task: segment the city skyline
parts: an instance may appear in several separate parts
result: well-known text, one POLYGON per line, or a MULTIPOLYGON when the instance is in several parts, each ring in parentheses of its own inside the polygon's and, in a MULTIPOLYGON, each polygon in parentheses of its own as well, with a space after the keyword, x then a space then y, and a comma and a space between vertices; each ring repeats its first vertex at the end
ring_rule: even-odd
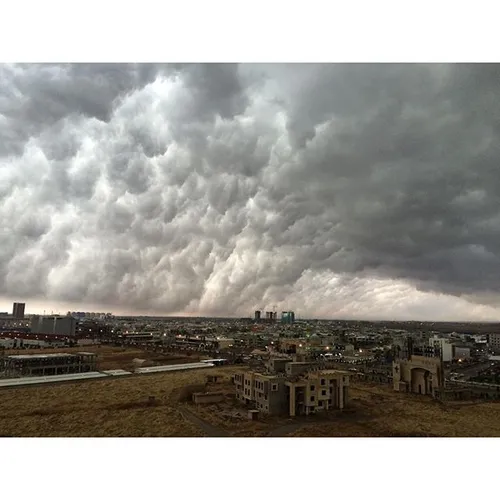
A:
POLYGON ((3 240, 0 252, 0 310, 11 311, 13 301, 26 302, 26 314, 54 310, 109 310, 116 314, 250 317, 256 309, 294 310, 299 317, 434 321, 500 321, 498 273, 500 269, 497 124, 500 113, 499 65, 473 64, 380 64, 136 65, 130 64, 0 65, 3 92, 0 109, 0 217, 3 240))

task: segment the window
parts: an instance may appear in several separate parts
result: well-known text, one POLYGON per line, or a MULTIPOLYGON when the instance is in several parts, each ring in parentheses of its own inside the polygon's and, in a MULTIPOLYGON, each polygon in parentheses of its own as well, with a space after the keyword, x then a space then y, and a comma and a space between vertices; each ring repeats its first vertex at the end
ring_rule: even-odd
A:
POLYGON ((326 390, 322 390, 321 392, 322 396, 326 396, 326 390))
POLYGON ((311 396, 310 400, 311 402, 315 402, 315 396, 311 396))
POLYGON ((315 391, 315 386, 313 385, 310 386, 310 391, 315 391))
POLYGON ((268 398, 268 396, 266 393, 265 395, 265 399, 267 402, 268 398))
POLYGON ((272 384, 272 386, 271 390, 273 391, 277 391, 278 389, 278 384, 272 384))
POLYGON ((321 379, 320 384, 320 385, 324 386, 322 385, 325 385, 326 382, 325 379, 321 379))
POLYGON ((319 407, 323 407, 323 401, 319 401, 318 404, 319 407))

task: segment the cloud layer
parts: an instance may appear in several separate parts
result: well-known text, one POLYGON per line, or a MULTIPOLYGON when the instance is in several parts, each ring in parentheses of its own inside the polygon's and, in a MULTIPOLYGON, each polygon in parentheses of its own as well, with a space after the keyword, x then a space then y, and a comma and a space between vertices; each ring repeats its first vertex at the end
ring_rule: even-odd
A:
POLYGON ((101 304, 112 310, 161 314, 249 315, 256 308, 294 308, 300 316, 441 319, 500 319, 496 305, 500 295, 500 162, 500 65, 89 65, 0 65, 0 293, 6 301, 14 298, 56 304, 101 304))

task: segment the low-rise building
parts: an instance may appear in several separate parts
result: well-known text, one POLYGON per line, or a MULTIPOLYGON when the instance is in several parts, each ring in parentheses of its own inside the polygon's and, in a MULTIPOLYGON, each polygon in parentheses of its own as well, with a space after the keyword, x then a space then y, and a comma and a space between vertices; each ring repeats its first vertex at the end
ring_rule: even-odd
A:
POLYGON ((256 409, 264 413, 272 415, 278 415, 286 413, 288 405, 287 394, 285 385, 286 379, 284 376, 276 375, 267 375, 251 371, 235 375, 234 380, 236 388, 236 398, 246 404, 253 403, 256 409))
POLYGON ((299 338, 298 339, 292 338, 282 338, 279 342, 278 351, 287 354, 298 354, 306 352, 307 340, 299 338))
MULTIPOLYGON (((299 375, 267 374, 252 372, 239 373, 234 376, 234 381, 236 389, 236 398, 247 405, 251 405, 263 413, 271 415, 287 415, 291 416, 306 415, 320 411, 332 409, 343 409, 348 401, 349 373, 344 371, 336 370, 310 370, 299 375)), ((288 363, 285 370, 290 374, 289 366, 298 363, 288 363)))
POLYGON ((233 338, 229 338, 217 337, 216 341, 217 347, 217 348, 222 350, 231 348, 234 344, 234 340, 233 338))
POLYGON ((497 353, 497 352, 500 353, 500 333, 490 333, 489 336, 488 341, 488 345, 491 350, 497 353))
POLYGON ((3 369, 5 377, 42 376, 46 376, 73 373, 81 373, 95 371, 97 366, 97 357, 96 353, 81 352, 73 354, 61 353, 34 355, 12 355, 6 356, 3 360, 3 369))

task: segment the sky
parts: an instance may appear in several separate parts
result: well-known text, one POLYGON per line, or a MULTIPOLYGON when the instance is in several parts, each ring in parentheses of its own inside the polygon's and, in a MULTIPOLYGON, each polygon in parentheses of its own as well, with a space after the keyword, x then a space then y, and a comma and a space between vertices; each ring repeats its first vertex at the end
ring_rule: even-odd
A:
POLYGON ((252 316, 254 310, 294 310, 298 318, 500 321, 500 149, 500 65, 471 64, 0 64, 0 309, 10 311, 14 301, 27 302, 27 312, 82 310, 148 315, 252 316))

